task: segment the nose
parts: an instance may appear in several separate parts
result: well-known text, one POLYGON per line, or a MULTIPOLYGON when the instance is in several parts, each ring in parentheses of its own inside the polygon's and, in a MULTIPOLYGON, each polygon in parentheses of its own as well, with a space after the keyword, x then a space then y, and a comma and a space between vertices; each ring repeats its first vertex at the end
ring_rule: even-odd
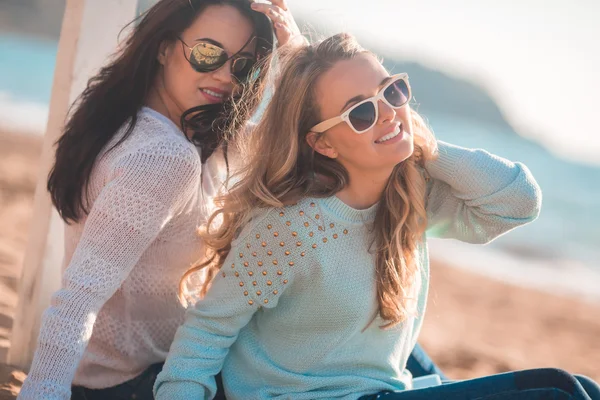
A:
POLYGON ((396 116, 396 112, 394 108, 393 108, 389 105, 381 100, 379 100, 378 103, 378 112, 379 116, 378 119, 378 123, 381 124, 388 122, 390 122, 394 120, 396 116))
POLYGON ((213 70, 212 76, 217 80, 225 84, 229 84, 232 83, 232 61, 230 58, 223 66, 214 71, 213 70))

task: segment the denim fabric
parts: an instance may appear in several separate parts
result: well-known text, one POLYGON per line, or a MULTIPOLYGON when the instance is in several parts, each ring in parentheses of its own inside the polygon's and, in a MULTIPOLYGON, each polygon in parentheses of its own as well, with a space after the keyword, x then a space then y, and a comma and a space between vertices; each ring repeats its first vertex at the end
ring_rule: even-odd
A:
POLYGON ((597 395, 599 388, 596 383, 588 379, 582 379, 559 369, 536 369, 534 370, 516 371, 470 380, 449 383, 429 388, 396 392, 383 392, 368 396, 363 396, 359 400, 470 400, 523 400, 527 399, 538 400, 600 400, 597 395), (584 389, 584 385, 588 390, 584 389))
POLYGON ((438 367, 434 363, 430 358, 422 347, 418 344, 416 344, 407 362, 406 368, 410 371, 413 377, 415 378, 428 375, 439 375, 442 381, 449 380, 438 367))
POLYGON ((163 367, 163 363, 159 363, 151 366, 138 376, 128 381, 113 387, 102 389, 91 389, 73 385, 72 390, 71 400, 128 400, 132 399, 139 400, 150 400, 154 399, 152 390, 156 377, 163 367))

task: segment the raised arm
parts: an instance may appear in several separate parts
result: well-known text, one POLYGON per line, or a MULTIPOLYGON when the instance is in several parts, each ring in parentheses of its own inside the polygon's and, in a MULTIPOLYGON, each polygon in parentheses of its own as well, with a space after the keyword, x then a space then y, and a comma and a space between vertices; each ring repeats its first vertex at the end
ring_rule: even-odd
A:
POLYGON ((432 179, 430 183, 427 207, 428 217, 427 235, 431 237, 452 238, 471 243, 487 243, 502 234, 518 226, 533 221, 540 212, 542 195, 540 188, 526 166, 491 154, 487 151, 464 148, 438 141, 439 154, 437 159, 426 163, 425 168, 432 179))

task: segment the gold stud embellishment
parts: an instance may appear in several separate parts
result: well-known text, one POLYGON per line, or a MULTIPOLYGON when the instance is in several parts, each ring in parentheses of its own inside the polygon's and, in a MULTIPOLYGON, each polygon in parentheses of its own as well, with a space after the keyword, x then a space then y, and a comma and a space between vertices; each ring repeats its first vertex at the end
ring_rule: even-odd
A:
POLYGON ((267 271, 263 271, 262 274, 264 276, 268 275, 267 274, 267 271))
POLYGON ((263 266, 263 262, 261 261, 259 261, 258 264, 258 266, 263 266))
POLYGON ((270 286, 272 285, 272 281, 268 280, 270 281, 267 281, 267 285, 270 286))
POLYGON ((334 234, 333 237, 335 239, 339 238, 338 237, 338 234, 334 234))
POLYGON ((257 286, 257 282, 255 281, 252 282, 253 286, 257 286))
POLYGON ((249 276, 253 276, 254 273, 251 271, 248 272, 249 276))
POLYGON ((261 291, 257 291, 256 293, 258 296, 262 295, 262 292, 261 291))
POLYGON ((278 237, 279 236, 278 232, 274 232, 274 237, 278 237))
POLYGON ((255 303, 251 300, 249 300, 248 303, 249 305, 253 305, 255 303))
POLYGON ((242 283, 241 281, 239 284, 240 287, 243 287, 244 285, 243 281, 242 283))
POLYGON ((323 238, 323 242, 326 243, 327 243, 328 239, 327 241, 327 238, 323 238))
POLYGON ((286 245, 285 244, 284 242, 280 242, 280 246, 282 247, 286 245))
POLYGON ((346 229, 344 229, 343 233, 346 234, 348 234, 348 230, 346 229))
POLYGON ((313 249, 316 249, 317 247, 316 243, 315 245, 314 243, 312 246, 313 249))
POLYGON ((300 211, 299 214, 300 216, 304 216, 305 212, 304 214, 304 211, 300 211))
POLYGON ((277 275, 282 275, 282 271, 278 270, 280 271, 277 271, 277 275))
POLYGON ((285 255, 289 255, 288 256, 291 254, 290 251, 285 251, 285 255))
POLYGON ((280 212, 279 215, 281 217, 283 217, 285 215, 284 212, 280 212))
POLYGON ((267 226, 267 227, 269 230, 272 229, 272 225, 270 224, 268 225, 267 226))
POLYGON ((289 262, 289 266, 294 266, 294 262, 289 262))
POLYGON ((264 303, 267 304, 268 304, 269 300, 268 299, 264 299, 264 303))
POLYGON ((278 290, 274 290, 273 293, 273 294, 277 295, 278 294, 278 290))
POLYGON ((305 222, 304 225, 306 227, 308 227, 310 225, 309 222, 305 222))

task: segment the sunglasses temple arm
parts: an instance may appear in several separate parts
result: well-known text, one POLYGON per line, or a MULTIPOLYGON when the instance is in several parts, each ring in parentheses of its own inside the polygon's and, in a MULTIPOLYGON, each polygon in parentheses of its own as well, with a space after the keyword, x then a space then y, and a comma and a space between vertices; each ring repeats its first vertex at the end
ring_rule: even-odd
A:
POLYGON ((344 121, 342 116, 338 116, 322 122, 314 126, 311 130, 313 132, 318 133, 322 133, 326 131, 336 125, 344 121))

